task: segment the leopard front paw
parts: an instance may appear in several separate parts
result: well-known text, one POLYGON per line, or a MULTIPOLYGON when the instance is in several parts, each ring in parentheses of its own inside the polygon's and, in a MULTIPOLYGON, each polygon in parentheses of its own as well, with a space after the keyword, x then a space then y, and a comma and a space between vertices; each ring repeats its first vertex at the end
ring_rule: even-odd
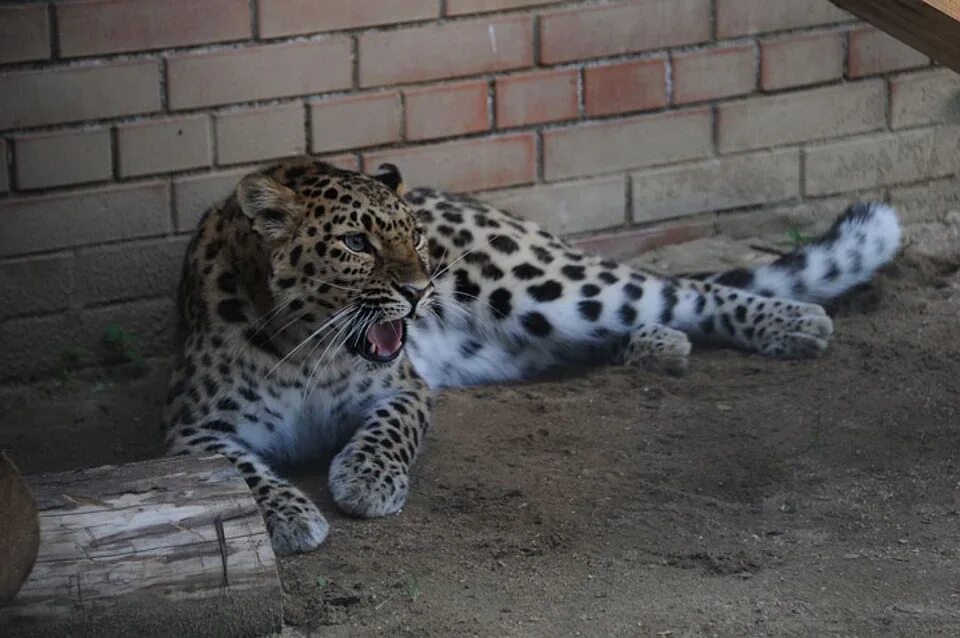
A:
POLYGON ((275 554, 280 555, 288 555, 313 551, 323 543, 329 533, 329 524, 320 512, 311 505, 300 512, 287 511, 283 512, 270 510, 264 512, 264 517, 271 540, 275 554))
POLYGON ((363 518, 383 517, 398 513, 404 505, 408 490, 408 479, 405 470, 399 465, 387 459, 379 459, 379 464, 367 454, 355 451, 349 446, 332 461, 329 477, 329 484, 332 495, 337 505, 344 513, 363 518))

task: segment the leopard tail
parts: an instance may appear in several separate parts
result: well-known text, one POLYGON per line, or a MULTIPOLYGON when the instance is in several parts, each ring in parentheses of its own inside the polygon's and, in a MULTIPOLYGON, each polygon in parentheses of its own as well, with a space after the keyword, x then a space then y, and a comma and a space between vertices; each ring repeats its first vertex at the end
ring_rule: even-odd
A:
POLYGON ((758 296, 785 298, 821 304, 835 299, 871 280, 877 270, 892 260, 900 250, 902 230, 895 209, 885 204, 860 202, 850 206, 823 235, 769 264, 751 268, 739 268, 719 273, 704 273, 684 276, 742 289, 758 296))

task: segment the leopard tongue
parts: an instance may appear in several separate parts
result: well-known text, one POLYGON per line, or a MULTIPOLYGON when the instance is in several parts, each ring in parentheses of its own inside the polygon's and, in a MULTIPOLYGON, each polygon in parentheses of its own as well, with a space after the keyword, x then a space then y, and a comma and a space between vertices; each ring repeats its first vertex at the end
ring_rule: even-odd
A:
POLYGON ((381 356, 390 356, 397 352, 402 346, 402 337, 403 331, 402 320, 394 320, 392 321, 379 323, 368 329, 366 337, 370 344, 374 355, 381 356))

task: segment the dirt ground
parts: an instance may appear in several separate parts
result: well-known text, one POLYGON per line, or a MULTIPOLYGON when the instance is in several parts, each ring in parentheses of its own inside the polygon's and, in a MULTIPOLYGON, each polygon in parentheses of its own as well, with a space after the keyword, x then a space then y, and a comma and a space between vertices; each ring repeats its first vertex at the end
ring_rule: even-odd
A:
MULTIPOLYGON (((349 520, 333 511, 319 467, 299 479, 317 498, 333 523, 329 542, 316 553, 281 560, 287 634, 419 636, 960 635, 960 255, 960 224, 955 215, 946 222, 918 227, 906 252, 877 282, 835 310, 836 336, 828 353, 813 362, 779 362, 730 351, 695 351, 687 376, 675 378, 622 369, 595 370, 568 380, 488 388, 443 393, 406 509, 398 517, 372 521, 349 520)), ((158 412, 167 365, 155 360, 148 375, 127 381, 88 375, 0 393, 0 443, 28 473, 147 458, 159 452, 158 412)), ((664 269, 756 256, 741 243, 708 240, 647 255, 645 261, 664 269)))

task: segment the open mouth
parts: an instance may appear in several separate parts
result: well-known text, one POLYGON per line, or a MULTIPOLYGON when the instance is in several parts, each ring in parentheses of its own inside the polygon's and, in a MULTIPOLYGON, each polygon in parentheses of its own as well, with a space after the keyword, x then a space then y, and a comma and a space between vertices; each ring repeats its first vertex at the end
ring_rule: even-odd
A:
POLYGON ((390 321, 377 323, 367 329, 366 333, 354 341, 351 345, 354 352, 367 360, 384 363, 392 361, 397 358, 403 348, 406 338, 406 326, 402 318, 390 321))

